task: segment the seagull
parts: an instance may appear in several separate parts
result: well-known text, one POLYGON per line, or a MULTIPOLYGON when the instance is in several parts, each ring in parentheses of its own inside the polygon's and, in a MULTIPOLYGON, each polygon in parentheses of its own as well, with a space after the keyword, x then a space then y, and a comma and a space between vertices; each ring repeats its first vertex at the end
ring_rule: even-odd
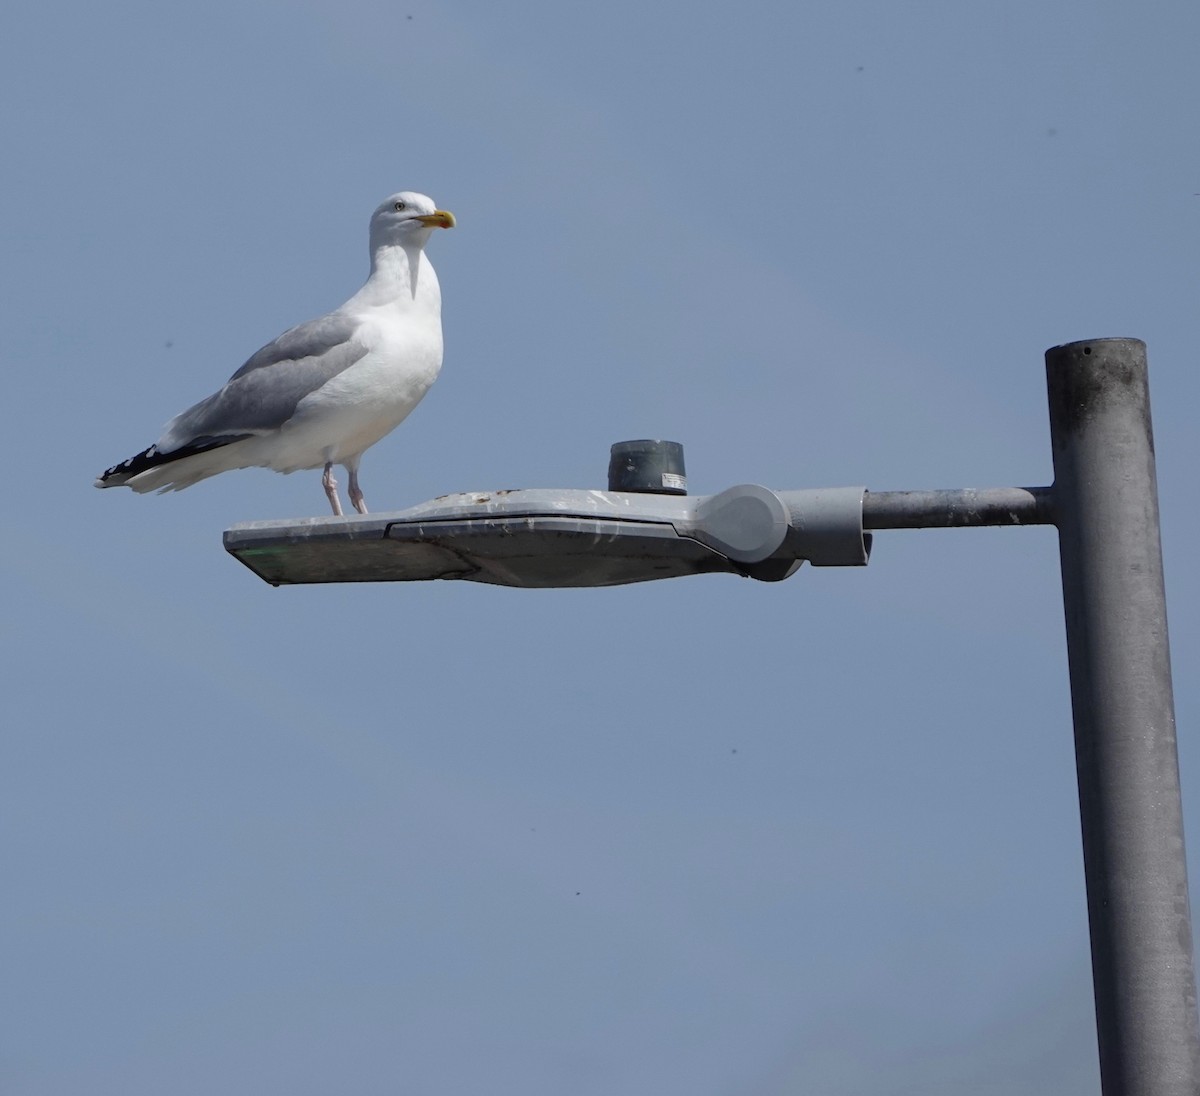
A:
POLYGON ((362 288, 337 310, 289 329, 252 355, 220 390, 170 420, 158 441, 137 455, 105 471, 95 482, 96 487, 128 486, 138 493, 180 490, 215 474, 242 467, 266 467, 282 473, 323 467, 322 485, 335 516, 343 514, 332 466, 339 463, 349 474, 349 498, 358 514, 368 513, 357 475, 363 453, 399 425, 426 394, 440 371, 443 355, 440 287, 424 249, 435 228, 454 228, 456 219, 423 194, 406 191, 394 194, 379 205, 370 220, 371 273, 362 288))

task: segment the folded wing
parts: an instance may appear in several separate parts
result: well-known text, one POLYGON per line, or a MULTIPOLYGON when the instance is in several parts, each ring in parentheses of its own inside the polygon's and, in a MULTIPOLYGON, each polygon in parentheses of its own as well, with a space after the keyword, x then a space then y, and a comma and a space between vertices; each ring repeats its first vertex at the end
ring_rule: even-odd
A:
POLYGON ((207 439, 227 438, 232 439, 275 431, 291 418, 301 400, 359 361, 369 350, 357 337, 360 325, 349 316, 336 312, 291 328, 257 352, 235 372, 222 389, 173 418, 155 447, 164 455, 207 439))

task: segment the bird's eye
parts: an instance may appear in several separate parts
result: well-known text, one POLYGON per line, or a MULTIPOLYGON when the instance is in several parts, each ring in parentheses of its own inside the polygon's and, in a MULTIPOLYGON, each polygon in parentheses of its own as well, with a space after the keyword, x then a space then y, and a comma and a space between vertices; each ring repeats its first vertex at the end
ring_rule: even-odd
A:
POLYGON ((404 211, 407 207, 407 203, 401 200, 394 203, 394 209, 397 211, 404 211))

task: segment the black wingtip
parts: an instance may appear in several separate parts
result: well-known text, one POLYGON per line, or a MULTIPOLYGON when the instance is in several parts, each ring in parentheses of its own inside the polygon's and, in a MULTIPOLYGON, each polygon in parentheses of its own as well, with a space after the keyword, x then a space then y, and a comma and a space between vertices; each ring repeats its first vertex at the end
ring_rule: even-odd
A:
POLYGON ((141 473, 156 467, 240 441, 252 435, 240 434, 236 435, 199 437, 179 449, 163 452, 153 445, 132 457, 106 470, 95 482, 96 487, 108 487, 122 485, 141 473))
POLYGON ((136 455, 104 471, 95 482, 96 487, 105 487, 121 485, 137 474, 161 463, 161 455, 153 445, 136 455))

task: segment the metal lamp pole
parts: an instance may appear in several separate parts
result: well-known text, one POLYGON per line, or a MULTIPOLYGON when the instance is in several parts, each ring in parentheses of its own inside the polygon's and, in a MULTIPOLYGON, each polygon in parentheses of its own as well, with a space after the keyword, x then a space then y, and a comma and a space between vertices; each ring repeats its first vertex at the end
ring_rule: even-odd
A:
POLYGON ((598 586, 722 570, 777 582, 806 560, 814 565, 865 565, 870 549, 864 530, 1055 524, 1059 535, 1103 1096, 1200 1096, 1200 1045, 1145 351, 1139 339, 1099 339, 1052 348, 1046 356, 1055 483, 1052 487, 873 492, 858 487, 774 493, 758 485, 740 485, 714 496, 686 498, 681 449, 675 442, 643 441, 614 445, 608 493, 572 490, 501 491, 448 496, 384 517, 251 523, 226 531, 226 548, 269 583, 459 579, 529 587, 598 586))
POLYGON ((1098 339, 1055 347, 1045 353, 1055 480, 1053 487, 947 491, 866 493, 863 527, 874 529, 1055 523, 1059 537, 1103 1096, 1197 1096, 1200 1092, 1200 1041, 1160 537, 1145 344, 1135 339, 1098 339))
POLYGON ((1046 356, 1055 480, 1053 495, 1060 546, 1102 1082, 1105 1096, 1194 1096, 1200 1092, 1200 1047, 1189 905, 1145 345, 1136 339, 1104 339, 1053 347, 1046 356))

